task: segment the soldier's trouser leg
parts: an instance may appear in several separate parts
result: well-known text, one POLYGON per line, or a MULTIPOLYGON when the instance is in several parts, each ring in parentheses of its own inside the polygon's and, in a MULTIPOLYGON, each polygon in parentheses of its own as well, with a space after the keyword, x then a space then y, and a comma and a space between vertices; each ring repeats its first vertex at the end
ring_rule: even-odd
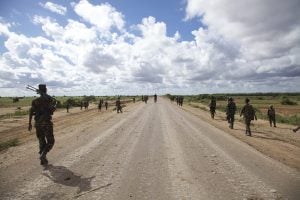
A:
POLYGON ((36 126, 37 136, 39 140, 40 148, 40 153, 44 152, 45 151, 46 153, 50 151, 54 145, 55 141, 53 133, 53 125, 51 124, 46 124, 42 125, 36 126))
POLYGON ((39 141, 39 154, 41 154, 45 148, 46 146, 46 139, 42 128, 38 126, 36 128, 36 135, 39 141))
POLYGON ((272 119, 274 127, 276 127, 276 120, 274 116, 272 119))
POLYGON ((234 115, 231 115, 230 118, 230 128, 233 129, 234 119, 234 115))
POLYGON ((269 116, 269 119, 270 127, 272 127, 272 120, 269 116))
POLYGON ((246 129, 246 134, 249 133, 247 134, 251 136, 251 132, 250 127, 251 120, 245 119, 246 129))

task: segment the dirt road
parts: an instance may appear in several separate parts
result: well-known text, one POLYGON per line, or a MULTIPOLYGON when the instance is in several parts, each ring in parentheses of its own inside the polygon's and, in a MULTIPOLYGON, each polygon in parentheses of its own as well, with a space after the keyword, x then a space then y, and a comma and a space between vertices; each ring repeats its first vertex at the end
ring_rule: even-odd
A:
POLYGON ((62 124, 58 119, 55 127, 56 143, 53 150, 48 154, 49 165, 45 168, 39 165, 37 150, 38 148, 37 141, 31 140, 20 146, 12 148, 5 152, 0 154, 0 199, 152 199, 156 200, 181 199, 300 199, 300 176, 299 172, 269 158, 228 134, 163 99, 159 99, 157 104, 150 100, 148 104, 139 103, 126 107, 123 114, 118 114, 110 112, 99 113, 95 110, 80 113, 66 119, 62 124))

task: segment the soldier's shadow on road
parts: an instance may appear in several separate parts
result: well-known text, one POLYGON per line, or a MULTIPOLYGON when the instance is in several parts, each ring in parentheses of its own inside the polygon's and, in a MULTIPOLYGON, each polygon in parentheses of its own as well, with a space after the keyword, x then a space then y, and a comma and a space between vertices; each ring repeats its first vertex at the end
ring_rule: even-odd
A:
POLYGON ((43 175, 47 177, 55 183, 71 187, 76 187, 78 188, 77 193, 81 193, 82 192, 91 190, 91 182, 94 177, 95 179, 95 176, 87 178, 82 178, 82 175, 77 175, 73 172, 67 168, 63 166, 61 166, 47 165, 44 169, 44 171, 49 171, 49 173, 43 173, 43 175))

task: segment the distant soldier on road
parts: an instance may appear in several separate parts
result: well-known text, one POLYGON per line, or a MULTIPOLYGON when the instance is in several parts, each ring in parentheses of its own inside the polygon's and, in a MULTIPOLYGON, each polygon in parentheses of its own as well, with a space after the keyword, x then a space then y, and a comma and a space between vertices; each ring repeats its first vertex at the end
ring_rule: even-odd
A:
POLYGON ((211 98, 211 101, 209 105, 210 109, 211 117, 213 120, 215 115, 216 110, 215 112, 216 108, 216 99, 213 95, 211 98))
POLYGON ((233 129, 234 123, 234 116, 236 112, 236 105, 232 97, 231 97, 228 99, 228 103, 226 109, 226 117, 229 124, 229 128, 233 129))
POLYGON ((133 97, 133 103, 135 103, 136 99, 135 101, 135 97, 133 97))
POLYGON ((269 110, 268 108, 267 114, 269 119, 270 125, 272 128, 272 123, 275 128, 276 126, 275 114, 275 110, 273 106, 273 105, 270 105, 269 110))
POLYGON ((85 111, 87 108, 88 110, 89 105, 89 101, 85 101, 84 104, 85 111))
POLYGON ((148 99, 148 95, 145 95, 144 98, 145 103, 147 104, 148 99))
POLYGON ((39 145, 40 163, 42 165, 47 165, 48 163, 48 159, 47 161, 46 155, 52 148, 55 142, 53 131, 52 115, 55 110, 56 102, 56 100, 47 94, 47 89, 45 84, 41 84, 38 86, 38 90, 41 96, 37 98, 32 101, 32 105, 29 112, 29 123, 28 130, 31 131, 32 129, 32 117, 34 116, 35 123, 34 125, 36 129, 36 134, 39 141, 39 145))
POLYGON ((154 97, 154 103, 158 102, 157 101, 157 94, 155 94, 154 97))
POLYGON ((102 107, 103 103, 104 105, 104 100, 102 98, 99 100, 98 107, 98 111, 101 111, 102 107))
POLYGON ((108 108, 108 104, 107 99, 105 102, 105 107, 107 111, 108 108))
POLYGON ((82 110, 83 106, 83 101, 81 101, 80 106, 80 110, 82 110))
POLYGON ((122 113, 122 108, 120 98, 119 96, 116 102, 116 105, 117 113, 120 113, 118 112, 122 113))
POLYGON ((177 97, 179 98, 179 106, 181 106, 182 108, 183 104, 184 97, 182 96, 177 97))
POLYGON ((71 104, 67 101, 66 107, 67 111, 67 113, 69 113, 70 105, 71 104))
POLYGON ((250 124, 253 119, 257 120, 257 117, 256 117, 254 108, 249 103, 250 101, 247 97, 245 100, 245 104, 241 111, 240 116, 242 116, 243 115, 246 126, 246 135, 251 136, 250 124))

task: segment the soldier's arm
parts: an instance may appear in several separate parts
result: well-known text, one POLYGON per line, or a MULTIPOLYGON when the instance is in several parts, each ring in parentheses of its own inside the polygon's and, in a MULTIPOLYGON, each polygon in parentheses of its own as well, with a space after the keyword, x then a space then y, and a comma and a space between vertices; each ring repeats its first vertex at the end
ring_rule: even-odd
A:
POLYGON ((257 120, 257 118, 256 113, 254 108, 252 108, 253 110, 255 120, 257 120))
POLYGON ((34 114, 34 103, 32 103, 32 106, 29 111, 29 118, 28 131, 31 131, 32 129, 32 118, 34 114))
POLYGON ((244 106, 241 111, 240 114, 240 118, 244 113, 245 106, 244 106))

